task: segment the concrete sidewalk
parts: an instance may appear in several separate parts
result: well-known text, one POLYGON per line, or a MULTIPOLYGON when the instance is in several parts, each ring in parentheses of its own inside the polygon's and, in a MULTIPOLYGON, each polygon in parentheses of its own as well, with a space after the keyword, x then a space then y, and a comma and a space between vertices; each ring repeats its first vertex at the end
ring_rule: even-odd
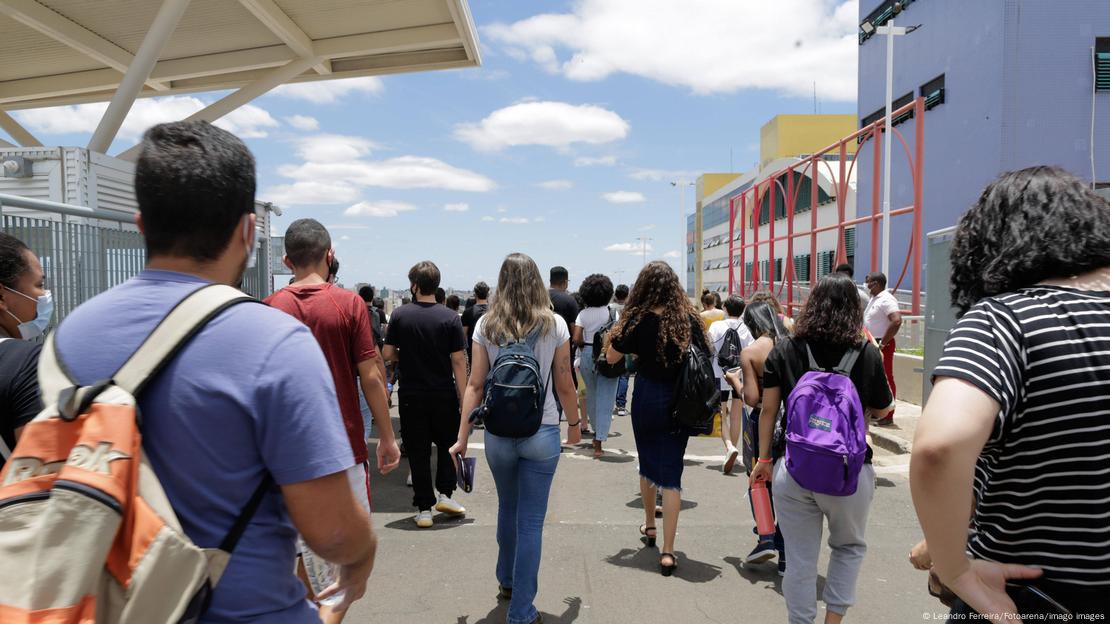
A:
POLYGON ((869 432, 875 445, 889 452, 896 454, 908 454, 912 452, 912 443, 918 420, 921 414, 921 406, 896 400, 893 425, 887 426, 877 426, 872 423, 869 432))

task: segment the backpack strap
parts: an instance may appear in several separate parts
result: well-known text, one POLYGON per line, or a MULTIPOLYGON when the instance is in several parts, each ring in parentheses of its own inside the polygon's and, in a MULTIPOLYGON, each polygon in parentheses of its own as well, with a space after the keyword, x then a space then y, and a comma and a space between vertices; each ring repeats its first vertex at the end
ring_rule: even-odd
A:
POLYGON ((258 300, 230 286, 214 284, 200 288, 178 303, 145 340, 139 348, 112 377, 113 383, 136 397, 149 381, 173 358, 180 349, 211 320, 230 306, 243 302, 258 300))
POLYGON ((837 367, 834 370, 838 373, 849 376, 863 350, 858 346, 851 346, 845 353, 837 367))
POLYGON ((261 505, 265 495, 274 484, 273 476, 267 471, 262 481, 255 490, 249 500, 240 513, 234 524, 220 544, 219 549, 229 554, 233 553, 235 547, 247 528, 251 520, 261 505))
MULTIPOLYGON (((849 377, 852 370, 862 351, 858 346, 853 346, 848 349, 838 364, 832 371, 849 377)), ((828 370, 817 363, 808 343, 806 343, 806 351, 809 363, 809 371, 824 371, 828 370)))

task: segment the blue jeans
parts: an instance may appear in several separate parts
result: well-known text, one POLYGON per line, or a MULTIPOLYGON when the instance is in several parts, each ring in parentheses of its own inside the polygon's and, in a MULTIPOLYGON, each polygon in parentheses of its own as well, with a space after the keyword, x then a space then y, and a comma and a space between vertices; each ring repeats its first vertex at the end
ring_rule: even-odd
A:
POLYGON ((627 392, 629 384, 629 374, 624 374, 618 380, 617 393, 615 399, 615 406, 622 409, 627 407, 627 392))
POLYGON ((537 592, 542 543, 542 534, 550 490, 560 454, 560 428, 556 425, 544 425, 529 438, 510 438, 494 436, 487 431, 485 437, 486 458, 493 475, 498 495, 497 540, 499 547, 496 575, 500 586, 513 589, 507 619, 508 624, 530 624, 539 615, 533 603, 537 592))
POLYGON ((580 372, 586 387, 586 395, 585 402, 587 415, 594 426, 595 440, 606 441, 611 427, 613 409, 618 385, 618 378, 608 378, 597 373, 593 360, 593 345, 586 345, 581 350, 580 372))

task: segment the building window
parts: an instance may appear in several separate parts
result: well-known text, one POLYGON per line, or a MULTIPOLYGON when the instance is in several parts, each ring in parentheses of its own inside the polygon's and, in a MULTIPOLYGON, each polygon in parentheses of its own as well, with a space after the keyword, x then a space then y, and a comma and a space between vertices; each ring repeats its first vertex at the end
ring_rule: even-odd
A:
POLYGON ((1110 37, 1096 37, 1095 56, 1096 80, 1095 87, 1097 92, 1110 92, 1110 37))
POLYGON ((926 83, 920 87, 920 95, 925 98, 925 107, 927 111, 945 102, 945 75, 943 74, 926 83))
MULTIPOLYGON (((895 111, 913 102, 914 98, 913 92, 911 91, 896 99, 892 103, 892 110, 895 111)), ((912 108, 896 116, 892 120, 892 125, 897 125, 902 123, 914 116, 914 111, 912 108)))
POLYGON ((796 255, 793 260, 795 276, 798 281, 805 282, 809 281, 810 265, 811 255, 807 253, 808 254, 796 255))

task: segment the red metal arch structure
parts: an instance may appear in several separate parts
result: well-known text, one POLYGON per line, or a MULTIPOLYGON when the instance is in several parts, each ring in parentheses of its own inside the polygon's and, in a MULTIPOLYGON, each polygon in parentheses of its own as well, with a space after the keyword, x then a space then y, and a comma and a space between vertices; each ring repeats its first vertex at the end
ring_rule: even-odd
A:
MULTIPOLYGON (((781 299, 785 288, 787 309, 799 308, 803 302, 794 302, 795 273, 793 260, 795 238, 810 237, 810 278, 815 280, 817 273, 817 234, 837 230, 835 263, 846 262, 845 228, 864 223, 871 223, 871 271, 878 270, 880 243, 882 170, 882 145, 885 127, 884 117, 814 154, 773 174, 730 199, 729 260, 729 292, 747 296, 765 287, 759 270, 760 250, 766 246, 769 265, 767 288, 775 293, 775 245, 784 240, 787 246, 784 277, 776 294, 781 299), (859 142, 858 155, 869 140, 873 145, 872 210, 868 216, 849 218, 845 215, 850 175, 857 161, 847 159, 849 142, 859 142), (835 185, 838 220, 836 224, 817 227, 818 169, 823 163, 835 185), (796 205, 802 184, 795 184, 796 176, 806 176, 807 169, 811 184, 810 227, 795 232, 794 221, 796 205), (786 201, 786 234, 775 237, 775 187, 780 190, 786 201), (768 239, 760 240, 760 217, 763 201, 770 192, 769 206, 768 239), (748 227, 743 223, 749 205, 753 207, 753 241, 747 241, 748 227), (838 154, 839 177, 834 176, 832 166, 824 156, 838 154), (742 275, 750 249, 753 267, 749 275, 742 275), (735 227, 741 227, 740 245, 736 245, 735 227), (741 267, 741 278, 736 280, 737 266, 741 267), (785 188, 779 178, 786 178, 785 188)), ((919 315, 921 310, 922 236, 924 128, 925 99, 920 97, 893 112, 893 117, 914 116, 915 145, 912 154, 905 138, 897 127, 891 128, 904 150, 912 176, 913 205, 890 210, 890 218, 910 214, 913 220, 911 239, 906 259, 894 288, 898 290, 909 271, 912 279, 911 315, 919 315)))

